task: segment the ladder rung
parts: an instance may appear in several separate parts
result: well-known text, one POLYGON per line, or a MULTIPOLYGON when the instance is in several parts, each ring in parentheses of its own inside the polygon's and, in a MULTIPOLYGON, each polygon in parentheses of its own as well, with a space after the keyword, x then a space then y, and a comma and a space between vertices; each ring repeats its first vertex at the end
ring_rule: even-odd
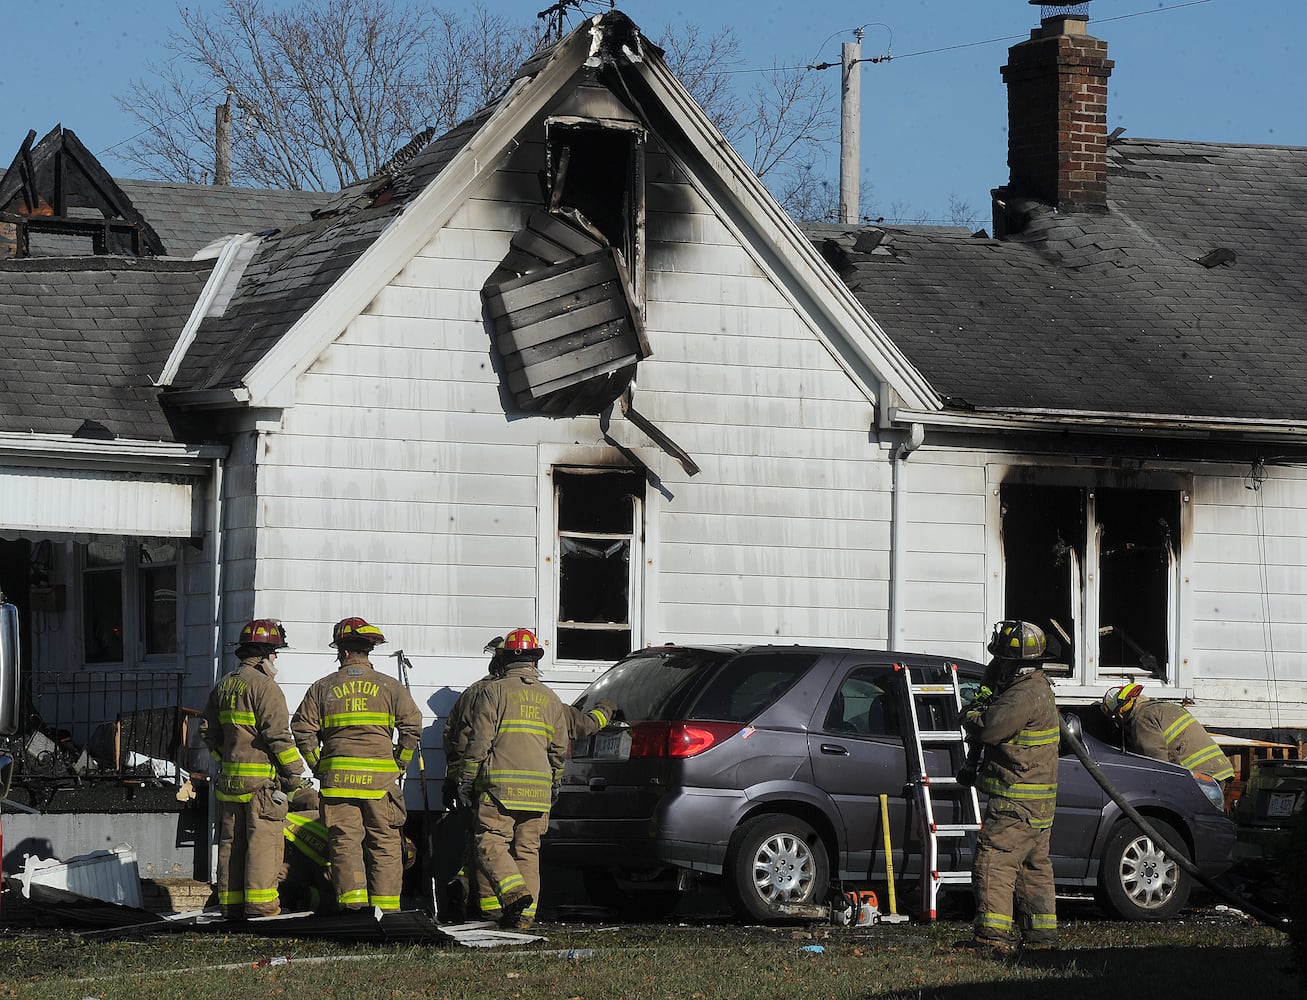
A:
POLYGON ((964 742, 965 738, 960 730, 950 730, 946 731, 924 731, 919 734, 919 739, 923 742, 954 742, 959 743, 964 742))
POLYGON ((972 882, 971 871, 941 871, 933 873, 935 880, 942 883, 955 884, 968 884, 972 882))
POLYGON ((936 825, 933 831, 936 836, 945 837, 957 837, 964 836, 969 833, 979 831, 981 827, 979 823, 966 823, 962 824, 946 824, 936 825))
POLYGON ((914 694, 921 694, 934 695, 949 694, 953 693, 953 689, 951 685, 936 684, 922 684, 920 685, 910 685, 910 691, 914 694))

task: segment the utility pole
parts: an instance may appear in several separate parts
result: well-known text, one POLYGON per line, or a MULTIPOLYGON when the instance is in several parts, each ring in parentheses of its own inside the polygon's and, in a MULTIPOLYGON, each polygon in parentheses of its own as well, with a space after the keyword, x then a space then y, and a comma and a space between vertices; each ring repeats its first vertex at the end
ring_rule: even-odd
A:
POLYGON ((231 186, 231 92, 228 91, 225 103, 215 107, 215 160, 214 185, 231 186))
POLYGON ((860 26, 855 31, 855 41, 842 43, 841 78, 841 135, 839 221, 844 224, 856 224, 859 218, 860 159, 860 81, 861 43, 864 33, 860 26))

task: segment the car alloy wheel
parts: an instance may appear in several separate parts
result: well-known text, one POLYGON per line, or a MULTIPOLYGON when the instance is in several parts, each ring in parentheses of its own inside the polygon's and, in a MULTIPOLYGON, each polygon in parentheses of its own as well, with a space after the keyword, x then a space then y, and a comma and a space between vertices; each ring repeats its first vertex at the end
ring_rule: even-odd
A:
POLYGON ((824 896, 829 877, 829 868, 824 845, 808 823, 793 816, 775 814, 755 817, 741 825, 732 838, 726 866, 732 900, 742 916, 759 920, 773 919, 782 915, 775 910, 778 906, 814 903, 824 896))
MULTIPOLYGON (((1143 834, 1132 822, 1122 820, 1113 830, 1108 839, 1100 872, 1102 896, 1110 909, 1123 919, 1145 921, 1165 920, 1175 916, 1188 901, 1192 880, 1151 838, 1143 834)), ((1160 836, 1180 848, 1185 842, 1170 825, 1160 820, 1150 819, 1160 836)))

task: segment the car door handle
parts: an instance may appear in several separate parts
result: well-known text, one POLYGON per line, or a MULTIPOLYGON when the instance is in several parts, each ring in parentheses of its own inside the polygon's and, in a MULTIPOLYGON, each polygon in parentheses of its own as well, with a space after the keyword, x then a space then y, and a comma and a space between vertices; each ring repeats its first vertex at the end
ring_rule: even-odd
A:
POLYGON ((591 791, 602 791, 606 790, 607 784, 607 779, 603 777, 594 777, 589 779, 588 786, 591 791))
POLYGON ((820 745, 821 753, 829 755, 848 756, 849 752, 848 748, 842 745, 834 744, 824 743, 820 745))

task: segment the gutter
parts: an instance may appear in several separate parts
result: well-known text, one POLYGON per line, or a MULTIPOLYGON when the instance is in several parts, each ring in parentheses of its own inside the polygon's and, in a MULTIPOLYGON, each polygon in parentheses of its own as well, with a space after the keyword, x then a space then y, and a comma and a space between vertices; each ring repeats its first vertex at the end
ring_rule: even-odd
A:
POLYGON ((170 442, 85 440, 64 435, 0 433, 0 458, 15 459, 28 466, 93 466, 101 469, 131 471, 146 470, 207 475, 212 461, 227 456, 227 446, 213 444, 195 445, 170 442))
POLYGON ((1109 433, 1121 435, 1144 436, 1164 433, 1168 436, 1201 439, 1229 437, 1307 441, 1307 424, 1293 420, 1263 420, 1182 415, 1168 415, 1093 411, 1024 409, 994 409, 927 411, 896 408, 889 415, 890 422, 919 423, 938 428, 964 431, 969 430, 1027 431, 1039 433, 1109 433))
POLYGON ((904 559, 906 508, 904 496, 906 490, 904 484, 906 460, 924 443, 925 429, 923 423, 915 422, 908 427, 908 437, 895 448, 892 455, 892 469, 889 604, 889 627, 887 639, 887 649, 905 648, 901 640, 904 631, 903 566, 904 559))

